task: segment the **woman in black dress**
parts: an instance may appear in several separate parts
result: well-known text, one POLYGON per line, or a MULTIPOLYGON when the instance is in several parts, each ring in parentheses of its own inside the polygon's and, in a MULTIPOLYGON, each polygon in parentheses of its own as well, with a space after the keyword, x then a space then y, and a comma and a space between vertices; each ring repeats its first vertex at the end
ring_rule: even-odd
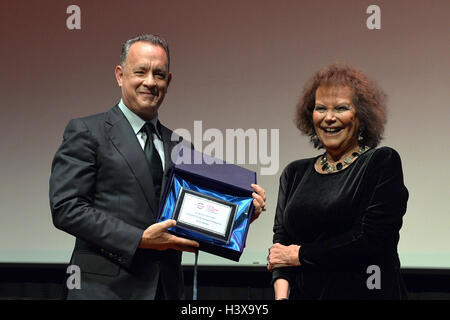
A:
POLYGON ((309 136, 316 147, 325 149, 324 153, 316 157, 292 162, 284 170, 280 178, 280 185, 274 227, 273 246, 269 249, 268 269, 273 272, 273 282, 276 299, 403 299, 408 296, 399 271, 400 265, 397 250, 400 229, 408 198, 408 191, 404 185, 401 161, 397 152, 389 147, 376 148, 381 139, 386 118, 384 93, 362 73, 349 66, 334 64, 318 72, 306 86, 297 107, 297 126, 301 132, 309 136))

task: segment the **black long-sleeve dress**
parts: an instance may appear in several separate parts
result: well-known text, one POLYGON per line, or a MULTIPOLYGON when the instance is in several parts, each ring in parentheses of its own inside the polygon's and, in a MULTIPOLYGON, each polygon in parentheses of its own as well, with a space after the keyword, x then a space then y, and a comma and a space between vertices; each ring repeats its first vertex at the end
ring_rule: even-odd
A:
POLYGON ((378 149, 371 149, 360 156, 349 166, 335 173, 325 174, 318 173, 314 168, 315 158, 294 161, 285 168, 280 178, 280 186, 274 226, 273 242, 285 245, 295 244, 300 245, 299 257, 301 267, 285 267, 274 269, 272 279, 284 278, 289 281, 291 288, 290 299, 404 299, 408 296, 399 271, 400 265, 397 250, 400 229, 408 198, 408 191, 404 184, 400 157, 393 148, 383 147, 378 149))

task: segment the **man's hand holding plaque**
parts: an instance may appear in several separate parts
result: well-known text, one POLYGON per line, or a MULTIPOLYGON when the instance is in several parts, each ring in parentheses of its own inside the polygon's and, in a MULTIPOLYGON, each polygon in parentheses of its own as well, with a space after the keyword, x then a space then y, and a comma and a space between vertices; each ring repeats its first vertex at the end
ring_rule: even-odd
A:
POLYGON ((181 251, 195 252, 196 248, 199 248, 199 243, 195 241, 182 238, 168 233, 168 229, 176 225, 176 221, 171 219, 156 223, 148 227, 144 232, 140 243, 138 248, 161 250, 173 249, 181 251))
POLYGON ((252 194, 253 200, 253 204, 255 208, 254 213, 251 219, 250 223, 251 223, 259 217, 262 212, 266 210, 265 208, 266 204, 266 194, 264 189, 260 186, 256 184, 251 184, 251 187, 256 191, 252 194))

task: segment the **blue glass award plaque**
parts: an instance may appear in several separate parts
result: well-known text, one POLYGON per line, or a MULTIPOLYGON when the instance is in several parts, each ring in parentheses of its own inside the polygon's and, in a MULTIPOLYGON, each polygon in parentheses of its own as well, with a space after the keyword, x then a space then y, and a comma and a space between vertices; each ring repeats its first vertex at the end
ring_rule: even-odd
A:
POLYGON ((238 261, 244 249, 251 218, 254 210, 251 184, 256 184, 256 173, 236 165, 226 163, 218 159, 213 158, 185 147, 180 149, 180 153, 190 153, 190 159, 197 159, 196 163, 185 163, 176 161, 170 173, 162 200, 158 221, 173 219, 177 221, 177 225, 168 231, 178 236, 198 241, 200 245, 200 250, 232 260, 238 261))

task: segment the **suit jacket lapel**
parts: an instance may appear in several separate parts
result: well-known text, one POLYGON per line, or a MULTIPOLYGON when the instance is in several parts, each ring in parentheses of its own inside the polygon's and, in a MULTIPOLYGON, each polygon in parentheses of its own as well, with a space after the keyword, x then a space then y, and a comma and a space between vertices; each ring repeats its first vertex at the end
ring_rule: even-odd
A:
POLYGON ((109 136, 112 142, 119 152, 125 159, 140 185, 150 207, 155 217, 156 217, 158 210, 154 196, 155 192, 152 178, 144 153, 137 139, 131 126, 117 105, 108 112, 106 119, 106 127, 109 128, 109 136))
POLYGON ((158 121, 158 125, 161 133, 161 137, 163 141, 165 157, 165 171, 163 176, 161 198, 164 194, 165 188, 166 188, 166 184, 173 166, 172 155, 172 151, 175 146, 180 142, 178 141, 172 141, 172 131, 162 125, 158 121))

